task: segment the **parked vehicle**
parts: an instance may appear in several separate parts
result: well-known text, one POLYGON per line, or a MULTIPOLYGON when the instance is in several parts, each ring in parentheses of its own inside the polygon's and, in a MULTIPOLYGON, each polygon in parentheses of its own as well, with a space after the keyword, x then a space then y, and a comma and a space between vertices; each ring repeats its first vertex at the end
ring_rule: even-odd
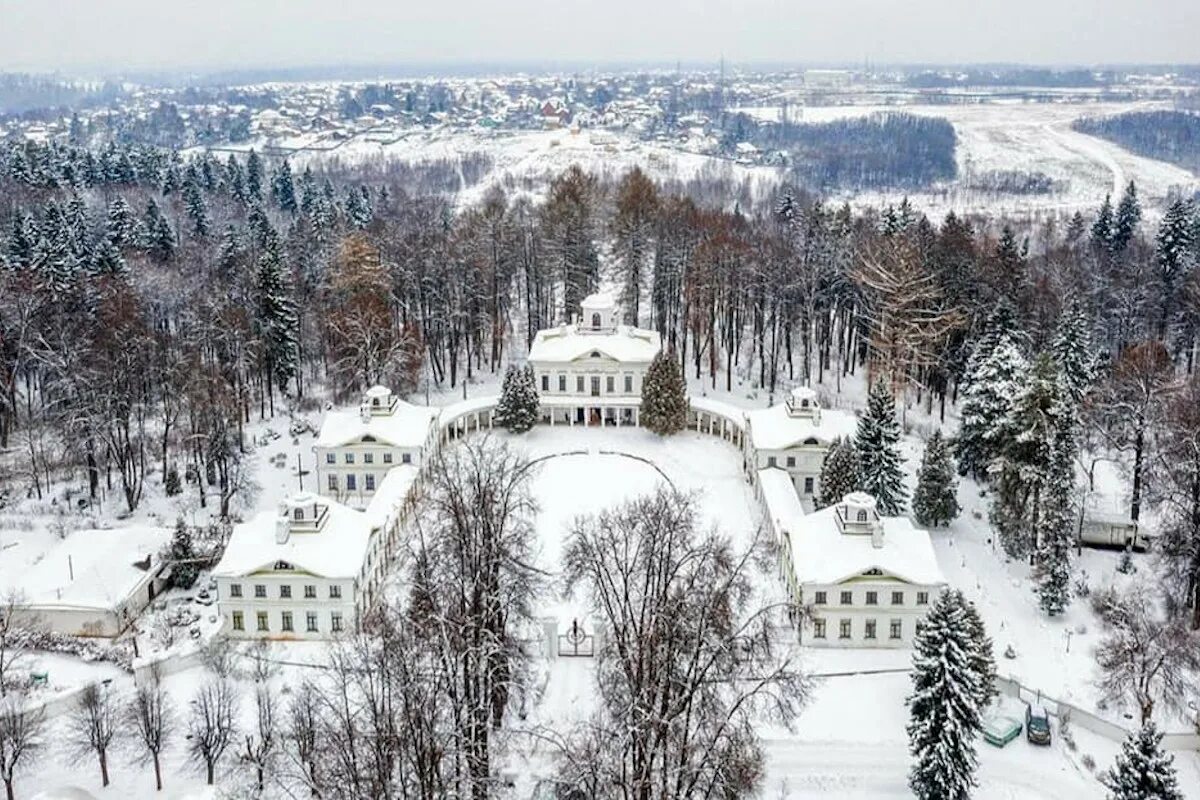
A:
POLYGON ((1028 705, 1026 708, 1025 723, 1026 737, 1028 742, 1039 745, 1050 745, 1052 740, 1051 727, 1048 713, 1044 707, 1039 705, 1028 705))
POLYGON ((984 718, 982 731, 985 741, 997 747, 1003 747, 1009 742, 1019 736, 1022 730, 1022 723, 1017 717, 1006 715, 996 715, 984 718))

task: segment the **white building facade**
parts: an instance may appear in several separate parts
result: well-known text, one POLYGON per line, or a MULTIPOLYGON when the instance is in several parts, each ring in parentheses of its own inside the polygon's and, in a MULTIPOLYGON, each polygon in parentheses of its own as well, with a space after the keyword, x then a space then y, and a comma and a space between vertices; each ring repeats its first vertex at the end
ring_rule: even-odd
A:
POLYGON ((759 486, 770 523, 781 546, 781 571, 796 604, 804 610, 803 618, 797 621, 802 643, 819 647, 872 648, 911 647, 917 624, 945 586, 928 533, 914 527, 907 518, 879 516, 873 496, 859 492, 847 495, 841 502, 812 514, 805 514, 797 499, 789 500, 785 493, 791 488, 777 469, 766 469, 760 477, 759 486))
POLYGON ((416 466, 394 468, 368 510, 361 511, 313 493, 300 493, 282 502, 276 512, 265 512, 235 527, 223 557, 212 573, 217 585, 217 607, 222 619, 222 633, 234 639, 326 639, 357 630, 363 614, 376 602, 401 528, 415 502, 413 488, 418 472, 416 466))
POLYGON ((538 331, 527 359, 533 368, 540 398, 542 420, 550 424, 583 425, 638 425, 643 380, 650 363, 662 347, 658 332, 620 324, 616 305, 608 294, 594 294, 583 300, 581 322, 538 331))
POLYGON ((326 415, 314 449, 316 460, 317 492, 326 497, 360 508, 368 505, 387 474, 394 466, 410 465, 419 466, 427 453, 436 445, 439 408, 413 405, 398 398, 387 387, 375 386, 365 392, 357 411, 331 411, 326 415))
POLYGON ((798 387, 791 391, 783 404, 777 404, 769 408, 747 412, 747 460, 755 467, 751 474, 761 469, 780 468, 789 475, 805 508, 811 510, 821 490, 820 476, 825 457, 836 437, 854 437, 858 423, 854 416, 840 411, 822 409, 815 391, 807 387, 798 387))

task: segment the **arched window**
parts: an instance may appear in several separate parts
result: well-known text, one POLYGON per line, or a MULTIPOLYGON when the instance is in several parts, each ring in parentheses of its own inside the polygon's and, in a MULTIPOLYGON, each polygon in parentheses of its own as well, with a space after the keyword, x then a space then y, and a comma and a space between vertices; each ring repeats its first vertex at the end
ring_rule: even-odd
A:
POLYGON ((810 404, 809 405, 809 400, 805 399, 801 401, 801 407, 804 408, 808 408, 810 404))
POLYGON ((295 508, 293 514, 294 520, 299 521, 303 521, 304 517, 304 513, 302 508, 295 508))
POLYGON ((377 398, 372 398, 372 406, 379 406, 379 398, 375 397, 377 398))
POLYGON ((820 444, 819 440, 814 437, 810 437, 804 440, 804 445, 818 445, 820 444))
POLYGON ((868 516, 865 510, 860 509, 857 513, 857 521, 864 523, 868 521, 868 516))
POLYGON ((598 313, 594 313, 592 316, 592 329, 599 329, 601 326, 601 315, 598 313))

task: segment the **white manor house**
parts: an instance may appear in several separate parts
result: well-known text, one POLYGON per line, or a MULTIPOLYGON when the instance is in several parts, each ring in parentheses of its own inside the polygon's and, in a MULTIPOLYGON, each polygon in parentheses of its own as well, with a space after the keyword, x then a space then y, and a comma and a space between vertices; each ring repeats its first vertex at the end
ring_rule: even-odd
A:
MULTIPOLYGON (((223 629, 227 636, 282 639, 328 638, 357 628, 362 614, 371 606, 418 495, 424 461, 453 439, 492 427, 498 396, 473 398, 442 407, 412 405, 380 385, 366 390, 358 409, 328 411, 316 441, 317 494, 301 494, 235 528, 224 558, 215 570, 223 629)), ((945 585, 928 534, 904 518, 881 518, 870 495, 855 494, 816 512, 821 465, 833 439, 855 434, 855 415, 822 408, 815 390, 798 386, 781 404, 752 411, 707 397, 691 397, 688 421, 692 430, 722 438, 741 453, 745 479, 755 487, 762 518, 775 535, 780 555, 780 574, 797 604, 806 609, 798 634, 806 645, 843 647, 907 647, 918 619, 945 585)), ((539 331, 529 351, 544 424, 587 427, 638 425, 643 378, 661 347, 659 333, 621 324, 612 298, 598 293, 583 300, 581 322, 539 331)))

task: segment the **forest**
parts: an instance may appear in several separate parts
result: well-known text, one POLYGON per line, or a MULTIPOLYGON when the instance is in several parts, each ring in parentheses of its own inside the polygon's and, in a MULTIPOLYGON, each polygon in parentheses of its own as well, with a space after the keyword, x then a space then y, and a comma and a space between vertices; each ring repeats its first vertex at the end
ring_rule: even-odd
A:
MULTIPOLYGON (((1177 200, 1154 231, 1144 221, 1135 185, 1088 217, 1018 229, 1001 219, 927 218, 905 203, 876 210, 826 206, 812 193, 785 187, 755 203, 726 206, 719 187, 659 185, 635 169, 607 183, 575 166, 553 178, 540 198, 490 189, 479 202, 459 207, 449 198, 458 178, 442 168, 444 191, 411 195, 410 172, 376 167, 366 182, 348 166, 294 172, 287 160, 177 152, 115 143, 97 149, 25 142, 0 150, 3 267, 0 271, 0 442, 15 466, 4 491, 40 497, 62 483, 82 485, 93 499, 103 483, 135 510, 148 482, 182 474, 189 485, 214 487, 224 516, 245 492, 243 425, 275 414, 284 394, 298 410, 348 398, 381 381, 403 391, 458 387, 518 362, 537 330, 569 318, 602 282, 618 291, 627 320, 656 329, 690 378, 730 392, 737 382, 774 397, 794 384, 829 385, 863 368, 886 383, 893 396, 943 418, 958 403, 963 422, 956 446, 960 469, 986 479, 996 452, 997 381, 1057 383, 1051 357, 1070 386, 1071 456, 1115 450, 1132 460, 1133 517, 1146 502, 1176 506, 1182 552, 1200 553, 1200 512, 1182 472, 1154 473, 1174 426, 1194 424, 1174 400, 1195 374, 1200 317, 1199 224, 1193 203, 1177 200)), ((1179 607, 1197 609, 1200 555, 1180 572, 1179 607)), ((1031 488, 1017 479, 1011 512, 1031 488)))
POLYGON ((1200 175, 1200 114, 1182 111, 1159 110, 1161 111, 1132 112, 1106 117, 1089 117, 1080 119, 1072 125, 1075 130, 1111 141, 1140 155, 1173 163, 1200 175))

